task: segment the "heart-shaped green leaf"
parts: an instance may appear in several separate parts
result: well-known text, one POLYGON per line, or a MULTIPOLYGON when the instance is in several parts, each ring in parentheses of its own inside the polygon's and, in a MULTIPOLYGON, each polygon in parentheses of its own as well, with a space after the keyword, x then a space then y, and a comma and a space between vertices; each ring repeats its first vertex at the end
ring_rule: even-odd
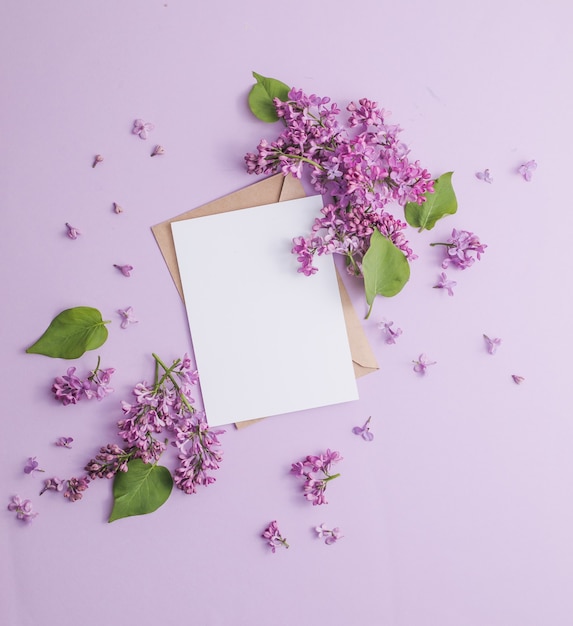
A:
POLYGON ((173 480, 170 472, 166 467, 145 463, 140 459, 134 459, 128 462, 128 472, 117 472, 114 480, 113 489, 114 503, 110 517, 108 522, 127 517, 152 513, 164 504, 170 496, 173 485, 173 480))
POLYGON ((288 95, 290 88, 282 82, 276 79, 263 76, 253 71, 253 75, 257 81, 251 90, 248 97, 248 101, 250 109, 255 116, 261 120, 267 122, 275 122, 279 119, 272 99, 277 98, 283 102, 288 100, 288 95))
POLYGON ((110 321, 103 321, 101 313, 97 309, 83 306, 64 310, 54 318, 42 336, 31 346, 25 351, 29 353, 40 354, 51 357, 67 359, 76 359, 83 355, 86 351, 95 349, 103 345, 109 335, 105 325, 110 321))
POLYGON ((407 259, 402 251, 389 239, 375 229, 371 237, 370 246, 363 258, 362 265, 366 298, 369 308, 366 318, 368 318, 372 310, 373 303, 376 295, 391 297, 400 292, 410 277, 410 267, 407 259))
POLYGON ((424 195, 426 199, 422 205, 412 202, 407 203, 404 208, 406 221, 413 227, 418 227, 420 232, 425 229, 430 230, 434 227, 437 221, 446 215, 455 214, 458 206, 456 196, 451 181, 453 172, 447 172, 434 181, 434 193, 426 192, 424 195))

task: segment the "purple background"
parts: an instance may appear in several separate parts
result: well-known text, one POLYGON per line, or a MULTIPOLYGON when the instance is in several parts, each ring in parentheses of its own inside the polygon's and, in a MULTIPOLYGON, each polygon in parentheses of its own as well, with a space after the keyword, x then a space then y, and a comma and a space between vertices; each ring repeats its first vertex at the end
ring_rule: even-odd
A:
MULTIPOLYGON (((573 622, 573 466, 570 388, 572 343, 570 294, 572 214, 570 199, 572 10, 566 1, 402 2, 313 2, 275 5, 256 0, 197 3, 179 1, 11 2, 0 2, 1 103, 0 188, 4 238, 1 245, 2 299, 0 331, 3 358, 0 499, 0 594, 2 621, 9 626, 126 624, 282 625, 322 623, 382 626, 570 626, 573 622), (393 300, 378 299, 365 327, 381 369, 359 381, 359 402, 274 418, 223 436, 225 458, 214 485, 190 497, 177 490, 155 514, 106 523, 111 504, 111 483, 99 480, 75 505, 50 492, 39 498, 42 475, 24 476, 25 459, 35 455, 49 475, 76 476, 98 447, 112 439, 121 405, 135 383, 153 376, 152 351, 173 360, 191 347, 185 312, 149 229, 151 225, 256 181, 245 172, 242 155, 279 131, 252 118, 245 102, 254 71, 333 99, 341 106, 365 96, 391 111, 414 155, 436 176, 453 169, 460 210, 425 234, 409 233, 418 256, 407 288, 393 300), (87 373, 100 353, 104 365, 116 367, 112 397, 63 408, 51 398, 50 383, 72 363, 23 353, 60 310, 77 305, 95 306, 111 321, 108 343, 72 364, 87 373), (481 262, 465 272, 448 272, 458 283, 454 297, 433 288, 440 271, 440 251, 427 245, 448 236, 453 227, 475 231, 489 247, 481 262), (329 505, 315 508, 301 498, 299 482, 287 473, 292 462, 328 447, 342 452, 341 477, 329 487, 329 505), (32 499, 40 516, 28 527, 4 509, 15 492, 32 499), (292 548, 271 554, 259 534, 275 518, 292 548), (330 547, 316 539, 311 528, 322 522, 343 529, 344 539, 330 547), (376 325, 386 317, 405 331, 396 346, 386 346, 376 325), (143 142, 129 131, 137 116, 157 125, 149 140, 143 142), (436 362, 425 378, 414 374, 411 362, 423 351, 436 362), (371 414, 375 440, 369 444, 350 432, 371 414), (140 322, 122 331, 116 310, 131 305, 140 322), (515 170, 529 158, 540 164, 529 184, 515 170), (495 356, 486 353, 482 333, 504 340, 495 356), (73 450, 57 449, 52 442, 62 434, 75 438, 73 450), (75 242, 65 237, 65 221, 84 233, 75 242), (476 180, 475 171, 491 168, 493 185, 476 180), (112 267, 114 263, 136 267, 129 280, 112 267), (165 146, 165 156, 148 158, 155 143, 165 146), (519 387, 510 380, 513 373, 526 377, 519 387), (125 208, 121 216, 112 212, 113 201, 125 208), (106 160, 92 170, 96 152, 106 160)), ((360 316, 364 313, 362 286, 346 281, 360 316)), ((238 233, 247 246, 258 244, 248 233, 238 233)), ((233 307, 223 298, 213 306, 233 307)))

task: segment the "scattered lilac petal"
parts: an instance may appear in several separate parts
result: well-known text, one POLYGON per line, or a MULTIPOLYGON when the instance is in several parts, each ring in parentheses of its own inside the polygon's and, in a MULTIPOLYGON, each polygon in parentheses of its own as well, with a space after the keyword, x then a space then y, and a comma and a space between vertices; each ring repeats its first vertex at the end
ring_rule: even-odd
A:
POLYGON ((117 314, 118 313, 122 319, 120 326, 123 329, 127 328, 129 324, 138 323, 138 320, 134 317, 133 312, 133 307, 130 306, 125 309, 121 309, 117 310, 117 314))
POLYGON ((492 177, 489 169, 486 169, 482 172, 477 172, 475 175, 478 179, 491 184, 493 181, 493 177, 492 177))
POLYGON ((69 238, 74 240, 78 238, 78 237, 81 233, 78 229, 72 226, 68 223, 66 222, 65 226, 67 227, 67 235, 69 238))
POLYGON ((71 449, 71 443, 75 440, 71 437, 60 437, 56 440, 55 445, 59 447, 63 447, 71 449))
POLYGON ((366 441, 372 441, 375 435, 370 431, 369 424, 371 420, 371 415, 367 420, 362 427, 356 426, 351 430, 355 435, 359 435, 366 441))
POLYGON ((37 512, 33 512, 32 507, 32 502, 28 499, 22 500, 19 495, 14 495, 11 499, 10 503, 8 504, 7 509, 16 513, 17 520, 18 519, 28 523, 32 521, 38 514, 37 512))
POLYGON ((64 481, 56 477, 45 479, 43 487, 39 495, 43 495, 47 490, 53 490, 59 492, 63 491, 64 481))
POLYGON ((524 180, 528 182, 532 180, 533 173, 537 168, 537 164, 535 160, 530 160, 523 164, 518 168, 518 173, 522 176, 524 180))
POLYGON ((396 339, 402 334, 402 329, 398 328, 393 329, 392 327, 394 323, 393 321, 386 321, 384 320, 378 324, 378 328, 382 330, 382 331, 386 336, 385 342, 390 345, 396 343, 396 339))
POLYGON ((39 465, 36 459, 36 457, 29 457, 26 464, 24 468, 24 472, 27 474, 32 474, 35 472, 44 472, 44 470, 39 468, 39 465))
POLYGON ((165 153, 165 149, 160 145, 156 145, 153 150, 150 156, 162 155, 165 153))
POLYGON ((519 385, 526 379, 524 377, 519 375, 513 374, 512 376, 513 382, 519 385))
POLYGON ((138 135, 141 139, 146 140, 148 137, 148 133, 156 128, 153 123, 145 122, 141 119, 136 119, 133 124, 132 133, 138 135))
POLYGON ((267 544, 271 549, 273 553, 276 552, 276 547, 283 546, 289 549, 289 545, 286 540, 281 534, 276 520, 273 520, 264 531, 261 536, 267 541, 267 544))
POLYGON ((117 214, 119 214, 123 212, 123 209, 118 203, 114 202, 113 205, 113 211, 117 214))
POLYGON ((120 265, 114 264, 114 267, 118 269, 124 276, 129 277, 131 272, 134 268, 130 265, 120 265))
POLYGON ((343 537, 339 528, 338 527, 331 529, 326 528, 324 522, 314 529, 317 534, 317 538, 324 539, 325 544, 331 545, 335 543, 343 537))
POLYGON ((93 165, 92 163, 92 168, 95 168, 97 164, 102 162, 103 160, 103 156, 99 154, 97 154, 94 158, 93 165))
POLYGON ((495 354, 497 349, 501 344, 502 340, 499 338, 490 338, 486 335, 484 333, 483 337, 486 343, 486 347, 489 354, 495 354))
POLYGON ((438 283, 433 287, 436 288, 445 289, 450 297, 454 295, 453 288, 457 285, 456 281, 449 280, 445 272, 441 272, 438 283))
POLYGON ((423 375, 425 375, 428 367, 437 363, 438 362, 433 362, 429 361, 426 355, 423 352, 418 358, 418 360, 413 361, 414 365, 414 371, 423 375))

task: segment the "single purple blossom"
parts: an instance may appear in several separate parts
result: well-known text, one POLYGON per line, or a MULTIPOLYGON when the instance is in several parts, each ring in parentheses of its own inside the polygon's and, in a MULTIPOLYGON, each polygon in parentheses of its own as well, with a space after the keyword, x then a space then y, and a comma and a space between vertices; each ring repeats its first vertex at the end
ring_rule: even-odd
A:
POLYGON ((366 421, 362 427, 356 426, 351 430, 355 435, 359 435, 366 441, 372 441, 375 435, 370 431, 369 424, 371 420, 371 415, 366 421))
POLYGON ((136 119, 133 124, 132 133, 138 135, 141 139, 146 140, 150 131, 154 130, 155 127, 153 123, 145 122, 141 119, 136 119))
POLYGON ((441 272, 438 283, 433 288, 438 288, 445 289, 450 297, 454 295, 453 288, 457 285, 456 281, 449 280, 445 272, 441 272))
POLYGON ((39 495, 43 495, 44 492, 48 490, 53 490, 59 492, 63 490, 64 485, 64 481, 56 477, 45 479, 43 487, 39 495))
POLYGON ((492 355, 496 353, 497 348, 498 348, 502 341, 500 338, 490 338, 486 335, 484 333, 483 337, 485 341, 486 345, 487 352, 492 355))
POLYGON ((124 276, 129 277, 131 272, 134 268, 130 265, 122 265, 114 264, 113 266, 119 270, 124 276))
POLYGON ((95 168, 97 164, 101 163, 104 160, 102 155, 98 154, 96 155, 95 156, 92 164, 92 168, 95 168))
POLYGON ((394 321, 383 321, 378 324, 378 328, 381 329, 386 336, 385 342, 390 345, 396 343, 396 339, 402 334, 402 329, 398 328, 392 328, 394 321))
POLYGON ((317 534, 317 538, 324 539, 324 541, 327 545, 331 545, 335 543, 343 537, 339 528, 338 527, 331 529, 326 528, 324 523, 318 526, 314 529, 317 534))
POLYGON ((72 226, 68 223, 66 222, 65 226, 67 227, 67 235, 69 238, 74 240, 78 238, 78 237, 81 233, 78 229, 72 226))
POLYGON ((491 184, 493 181, 493 177, 492 177, 489 169, 486 169, 482 172, 476 172, 475 176, 480 180, 491 184))
POLYGON ((525 379, 523 376, 512 374, 512 378, 515 384, 521 384, 525 379))
POLYGON ((265 539, 268 545, 271 549, 274 554, 277 547, 282 546, 288 549, 289 545, 286 540, 281 534, 276 520, 273 520, 264 531, 261 536, 265 539))
POLYGON ((122 319, 120 326, 123 329, 127 328, 129 324, 137 323, 138 321, 133 314, 133 307, 130 306, 125 309, 121 309, 117 310, 117 314, 118 313, 122 319))
POLYGON ((535 160, 530 160, 520 165, 518 169, 518 173, 522 176, 524 180, 528 182, 532 180, 533 173, 537 168, 537 164, 535 160))
POLYGON ((165 149, 160 145, 156 145, 153 149, 150 156, 154 156, 161 155, 165 154, 165 149))
POLYGON ((432 362, 428 360, 427 356, 423 353, 418 357, 418 360, 413 361, 414 365, 414 371, 423 375, 425 375, 428 367, 432 365, 436 364, 436 362, 432 362))
POLYGON ((72 448, 71 443, 75 440, 71 437, 67 437, 61 436, 63 437, 60 437, 56 440, 55 445, 59 447, 72 448))
POLYGON ((35 472, 44 472, 44 470, 39 468, 39 464, 36 459, 36 457, 29 457, 26 464, 24 468, 24 472, 27 474, 32 474, 35 472))
POLYGON ((32 506, 32 502, 28 499, 22 500, 17 494, 11 498, 9 505, 8 503, 7 509, 16 513, 17 520, 18 519, 28 523, 32 521, 39 513, 33 511, 32 506))

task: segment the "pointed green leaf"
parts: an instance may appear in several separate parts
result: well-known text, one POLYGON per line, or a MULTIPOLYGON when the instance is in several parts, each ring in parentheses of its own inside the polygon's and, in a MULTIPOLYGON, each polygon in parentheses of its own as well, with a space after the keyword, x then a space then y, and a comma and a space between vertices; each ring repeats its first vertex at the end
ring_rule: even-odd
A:
POLYGON ((95 349, 103 345, 109 335, 105 325, 110 321, 103 321, 101 313, 97 309, 89 307, 75 307, 61 312, 54 318, 42 336, 31 346, 25 351, 29 353, 40 354, 51 357, 67 359, 76 359, 83 355, 86 351, 95 349))
POLYGON ((272 99, 277 98, 283 102, 288 100, 289 87, 277 79, 265 77, 253 71, 253 75, 257 81, 249 93, 248 100, 250 109, 255 116, 261 120, 267 122, 275 122, 279 119, 272 99))
POLYGON ((376 230, 372 234, 369 248, 363 258, 362 271, 364 279, 366 300, 370 308, 366 316, 368 318, 372 309, 373 303, 376 295, 391 297, 400 292, 410 277, 410 267, 407 259, 402 251, 389 239, 376 230))
POLYGON ((140 459, 134 459, 128 462, 128 472, 117 472, 114 480, 113 489, 114 503, 109 522, 126 517, 152 513, 164 504, 170 496, 173 485, 173 480, 170 472, 166 467, 145 463, 140 459))
POLYGON ((407 223, 414 227, 418 227, 420 232, 425 229, 430 230, 434 227, 437 221, 446 215, 455 214, 458 206, 456 196, 451 181, 453 172, 447 172, 434 181, 434 193, 425 192, 426 201, 421 205, 414 202, 410 202, 405 205, 405 216, 407 223))

